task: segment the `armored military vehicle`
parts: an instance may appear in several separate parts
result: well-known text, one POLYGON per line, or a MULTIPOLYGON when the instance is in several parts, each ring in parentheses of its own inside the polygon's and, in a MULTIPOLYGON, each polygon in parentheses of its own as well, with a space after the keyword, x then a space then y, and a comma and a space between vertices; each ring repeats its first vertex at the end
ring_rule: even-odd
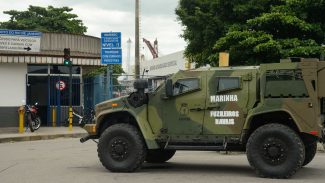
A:
POLYGON ((83 127, 88 131, 89 135, 81 139, 81 143, 90 139, 98 139, 98 156, 104 167, 113 172, 132 172, 139 169, 144 162, 157 163, 162 163, 171 159, 177 150, 222 151, 241 151, 246 152, 249 163, 260 177, 279 178, 288 178, 303 166, 311 162, 315 155, 317 148, 317 142, 324 140, 325 88, 325 63, 314 59, 302 59, 298 62, 283 60, 278 63, 263 64, 259 66, 241 67, 208 68, 185 71, 180 71, 170 77, 159 87, 151 93, 145 93, 148 83, 143 80, 138 80, 133 84, 137 91, 127 96, 106 101, 96 106, 96 124, 87 124, 83 127))

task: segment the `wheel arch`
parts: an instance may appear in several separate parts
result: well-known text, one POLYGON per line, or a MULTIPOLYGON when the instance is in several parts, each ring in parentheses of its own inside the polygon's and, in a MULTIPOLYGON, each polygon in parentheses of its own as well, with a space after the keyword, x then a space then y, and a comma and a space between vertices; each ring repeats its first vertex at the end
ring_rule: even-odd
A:
POLYGON ((246 131, 244 136, 243 137, 242 141, 247 141, 250 135, 258 128, 266 124, 272 123, 276 123, 285 125, 289 127, 298 133, 302 132, 301 131, 301 127, 296 123, 296 121, 288 111, 283 110, 279 110, 277 111, 271 111, 260 113, 259 113, 249 116, 244 126, 245 131, 246 131))
POLYGON ((155 149, 159 148, 159 147, 154 138, 153 139, 154 136, 152 132, 145 124, 141 123, 138 122, 138 120, 135 115, 131 113, 128 111, 120 110, 122 111, 116 111, 109 113, 102 114, 98 119, 97 117, 97 135, 99 136, 109 127, 115 124, 124 123, 126 123, 136 127, 141 133, 142 136, 145 142, 148 149, 155 149))

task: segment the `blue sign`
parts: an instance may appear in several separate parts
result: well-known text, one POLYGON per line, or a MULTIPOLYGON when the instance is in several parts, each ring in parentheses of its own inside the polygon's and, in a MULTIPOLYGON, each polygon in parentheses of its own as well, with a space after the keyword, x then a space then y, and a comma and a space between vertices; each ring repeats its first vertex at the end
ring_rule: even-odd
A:
POLYGON ((101 63, 104 64, 122 64, 122 49, 102 49, 101 56, 101 63))
POLYGON ((105 33, 101 33, 101 64, 122 64, 122 58, 121 39, 121 32, 103 32, 105 33))
POLYGON ((121 32, 103 32, 105 33, 101 33, 101 39, 102 49, 109 48, 120 48, 121 46, 121 32))

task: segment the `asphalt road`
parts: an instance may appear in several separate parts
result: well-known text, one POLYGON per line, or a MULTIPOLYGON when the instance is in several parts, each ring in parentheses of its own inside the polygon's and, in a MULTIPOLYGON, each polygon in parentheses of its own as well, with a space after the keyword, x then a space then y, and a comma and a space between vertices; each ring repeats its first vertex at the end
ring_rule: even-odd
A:
POLYGON ((96 144, 90 141, 80 145, 79 139, 56 139, 56 140, 10 143, 0 144, 0 183, 89 183, 97 183, 101 182, 110 183, 125 183, 129 182, 134 183, 189 183, 193 182, 197 183, 202 182, 206 183, 213 182, 234 182, 238 183, 247 182, 299 182, 308 183, 325 182, 325 153, 318 153, 313 162, 306 167, 302 168, 295 176, 287 180, 279 180, 258 178, 250 167, 244 154, 236 154, 226 155, 213 152, 198 152, 180 151, 167 163, 158 165, 145 163, 143 168, 139 171, 135 173, 110 173, 101 165, 98 159, 96 149, 96 144))

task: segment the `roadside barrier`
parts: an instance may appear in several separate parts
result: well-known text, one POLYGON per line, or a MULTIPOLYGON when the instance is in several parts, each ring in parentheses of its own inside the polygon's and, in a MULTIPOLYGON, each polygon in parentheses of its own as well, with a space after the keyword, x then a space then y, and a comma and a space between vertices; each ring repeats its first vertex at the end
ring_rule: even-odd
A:
POLYGON ((18 110, 19 116, 19 133, 24 133, 24 106, 20 106, 18 110))

